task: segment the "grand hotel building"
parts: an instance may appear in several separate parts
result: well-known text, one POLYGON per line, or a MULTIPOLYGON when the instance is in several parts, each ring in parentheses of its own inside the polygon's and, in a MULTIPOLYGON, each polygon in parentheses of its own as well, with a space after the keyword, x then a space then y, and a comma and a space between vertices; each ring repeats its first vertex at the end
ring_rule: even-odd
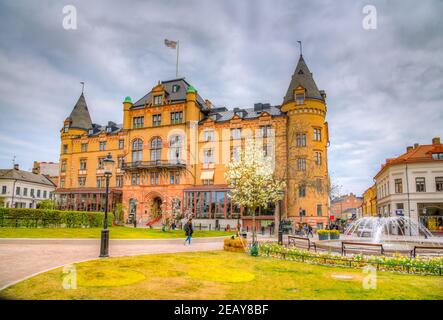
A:
POLYGON ((227 163, 252 138, 261 144, 265 153, 275 159, 275 176, 286 180, 285 198, 278 204, 259 209, 256 214, 258 226, 266 226, 281 216, 297 222, 307 222, 315 228, 322 228, 328 220, 328 190, 329 182, 327 162, 327 149, 329 142, 328 126, 325 120, 327 110, 325 91, 319 90, 302 56, 300 56, 282 104, 275 106, 259 103, 250 108, 238 108, 214 107, 210 101, 203 99, 194 87, 183 78, 159 82, 144 96, 134 102, 127 96, 123 103, 123 124, 117 124, 110 121, 105 125, 99 125, 92 122, 83 92, 61 130, 60 178, 57 192, 60 206, 67 209, 95 211, 104 209, 105 179, 101 160, 110 152, 116 163, 110 182, 110 210, 114 210, 116 203, 122 203, 127 220, 135 219, 140 223, 147 223, 160 213, 164 216, 177 213, 194 216, 194 223, 216 226, 235 225, 240 218, 245 226, 250 226, 252 222, 251 213, 230 201, 229 189, 224 178, 227 163))

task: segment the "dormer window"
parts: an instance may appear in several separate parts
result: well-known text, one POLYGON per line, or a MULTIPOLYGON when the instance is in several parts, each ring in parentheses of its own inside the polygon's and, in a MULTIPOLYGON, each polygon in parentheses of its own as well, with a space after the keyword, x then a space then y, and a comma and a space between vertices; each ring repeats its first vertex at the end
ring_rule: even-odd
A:
POLYGON ((436 160, 443 160, 443 153, 433 153, 432 156, 433 159, 436 160))
POLYGON ((296 93, 295 96, 295 101, 297 105, 301 105, 305 103, 305 94, 304 92, 302 93, 296 93))
POLYGON ((65 125, 64 128, 64 132, 67 133, 69 129, 69 125, 65 125))
POLYGON ((93 129, 89 129, 88 132, 89 135, 92 135, 93 133, 93 129))
POLYGON ((153 103, 155 105, 161 105, 162 103, 162 95, 156 95, 158 96, 154 96, 153 103))
POLYGON ((111 133, 112 131, 112 127, 107 127, 106 130, 107 133, 111 133))
POLYGON ((178 92, 180 86, 176 84, 175 83, 172 87, 172 92, 174 93, 178 92))

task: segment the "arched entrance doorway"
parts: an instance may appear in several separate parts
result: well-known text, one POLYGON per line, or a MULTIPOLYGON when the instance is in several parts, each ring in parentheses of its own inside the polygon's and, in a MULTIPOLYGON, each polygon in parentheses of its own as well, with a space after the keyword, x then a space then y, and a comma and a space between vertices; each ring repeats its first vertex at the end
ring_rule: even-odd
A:
POLYGON ((151 208, 151 214, 153 218, 157 218, 157 217, 161 216, 162 212, 162 199, 159 197, 155 197, 154 199, 153 197, 151 208))

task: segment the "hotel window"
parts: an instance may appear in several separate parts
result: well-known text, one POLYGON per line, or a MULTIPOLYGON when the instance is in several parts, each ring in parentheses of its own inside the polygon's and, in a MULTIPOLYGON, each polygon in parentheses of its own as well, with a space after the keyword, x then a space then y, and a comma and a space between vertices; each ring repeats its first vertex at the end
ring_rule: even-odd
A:
POLYGON ((204 133, 204 142, 210 142, 214 140, 214 131, 212 130, 205 130, 204 133))
POLYGON ((142 155, 143 141, 140 139, 134 139, 132 143, 132 162, 137 162, 142 160, 142 155))
POLYGON ((87 177, 79 177, 78 180, 78 186, 81 187, 85 186, 86 178, 87 177))
POLYGON ((210 149, 205 149, 203 150, 204 154, 204 162, 205 164, 214 163, 213 150, 212 148, 208 148, 210 149))
POLYGON ((321 204, 317 204, 317 216, 322 216, 322 205, 321 204))
POLYGON ((179 162, 181 158, 182 144, 182 137, 178 135, 177 135, 170 137, 170 143, 169 141, 170 149, 170 162, 174 163, 178 163, 179 162))
POLYGON ((423 177, 417 177, 416 180, 416 192, 426 192, 425 182, 425 178, 423 177))
POLYGON ((157 161, 161 159, 162 142, 161 138, 157 137, 156 137, 151 140, 150 159, 152 161, 157 161))
POLYGON ((122 175, 118 175, 117 177, 116 175, 116 187, 122 187, 123 185, 123 177, 122 175))
POLYGON ((34 189, 30 189, 30 196, 33 197, 35 196, 35 190, 34 189))
POLYGON ((231 159, 233 159, 237 161, 241 160, 240 159, 240 153, 241 147, 239 146, 232 146, 231 149, 231 159))
POLYGON ((85 159, 80 159, 80 170, 86 170, 87 168, 87 160, 85 159))
POLYGON ((432 156, 433 159, 436 160, 443 160, 443 153, 433 153, 432 156))
POLYGON ((99 150, 101 151, 105 151, 106 149, 106 141, 100 141, 99 144, 99 150))
POLYGON ((306 145, 306 134, 304 133, 297 133, 296 136, 296 145, 299 147, 305 147, 306 145))
POLYGON ((68 151, 68 146, 69 145, 65 144, 63 146, 63 152, 62 150, 63 154, 66 154, 68 151))
POLYGON ((117 161, 117 167, 118 169, 122 169, 123 168, 124 160, 124 156, 118 156, 117 161))
POLYGON ((269 125, 264 125, 266 126, 261 126, 260 129, 260 134, 262 138, 270 137, 271 135, 271 130, 273 128, 269 125))
POLYGON ((16 195, 20 195, 20 187, 16 187, 16 195))
POLYGON ((43 191, 43 198, 47 198, 47 191, 45 191, 47 190, 43 191))
POLYGON ((151 172, 150 177, 151 186, 152 185, 158 185, 159 183, 159 176, 160 176, 159 172, 151 172))
POLYGON ((300 185, 299 188, 299 197, 305 197, 306 195, 306 186, 304 185, 300 185))
POLYGON ((61 173, 62 172, 66 172, 66 160, 62 160, 60 168, 61 173))
POLYGON ((134 185, 140 185, 140 173, 133 173, 131 177, 131 184, 134 185))
POLYGON ((402 179, 396 179, 394 180, 395 186, 395 193, 403 193, 402 183, 402 179))
POLYGON ((28 190, 28 188, 24 188, 23 191, 23 196, 27 196, 28 190))
POLYGON ((64 178, 60 178, 60 187, 63 188, 65 187, 65 179, 64 178))
POLYGON ((232 129, 231 130, 231 139, 233 140, 237 140, 241 139, 241 128, 234 128, 232 129))
POLYGON ((319 128, 314 128, 314 141, 321 141, 321 129, 319 128))
POLYGON ((154 96, 153 100, 153 104, 156 105, 161 105, 162 103, 162 95, 156 95, 158 96, 154 96))
POLYGON ((170 184, 180 184, 180 173, 178 172, 170 172, 170 184))
POLYGON ((171 120, 171 124, 178 124, 182 123, 183 119, 183 112, 181 111, 177 111, 179 112, 171 112, 170 114, 171 120))
POLYGON ((161 124, 161 114, 155 114, 157 115, 153 115, 152 118, 153 126, 160 126, 161 124))
POLYGON ((123 149, 124 147, 124 139, 120 139, 119 142, 119 149, 123 149))
POLYGON ((99 157, 98 160, 97 170, 98 168, 99 170, 104 168, 103 161, 105 158, 106 157, 99 157))
POLYGON ((104 188, 105 186, 105 178, 104 176, 100 176, 96 178, 96 184, 97 188, 104 188))
POLYGON ((435 179, 436 187, 436 191, 440 192, 443 191, 443 177, 436 177, 435 179))
POLYGON ((212 179, 204 179, 202 181, 204 186, 205 185, 212 185, 214 184, 214 180, 212 179))
POLYGON ((88 147, 88 143, 81 143, 81 152, 87 152, 88 147))
POLYGON ((316 165, 320 166, 322 163, 322 156, 321 152, 316 151, 314 154, 315 162, 316 165))
POLYGON ((141 116, 137 117, 133 117, 133 128, 135 129, 139 128, 143 128, 144 126, 144 116, 141 116))
POLYGON ((297 160, 297 170, 300 171, 306 171, 306 159, 304 158, 300 158, 298 159, 297 160))
POLYGON ((296 94, 295 95, 295 100, 297 105, 300 105, 305 103, 305 93, 298 93, 296 94))

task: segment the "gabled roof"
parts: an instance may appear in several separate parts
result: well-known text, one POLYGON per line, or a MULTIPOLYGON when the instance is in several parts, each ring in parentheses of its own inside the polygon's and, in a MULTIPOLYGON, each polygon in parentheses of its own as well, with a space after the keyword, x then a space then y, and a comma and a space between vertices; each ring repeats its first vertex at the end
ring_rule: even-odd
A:
POLYGON ((10 179, 23 181, 33 183, 45 185, 53 187, 55 187, 54 183, 50 180, 45 175, 32 173, 32 172, 25 171, 14 169, 0 169, 0 179, 10 179))
POLYGON ((92 127, 92 123, 91 119, 85 99, 85 98, 82 92, 79 98, 72 111, 69 117, 71 121, 71 123, 70 127, 75 128, 88 129, 92 127))
POLYGON ((286 94, 284 98, 283 104, 294 100, 294 90, 300 86, 306 89, 306 93, 305 97, 308 98, 315 99, 324 100, 313 78, 312 74, 306 64, 301 54, 298 63, 296 67, 286 94))
POLYGON ((443 163, 443 159, 434 159, 433 156, 434 153, 443 153, 443 144, 439 143, 428 145, 418 145, 398 157, 386 159, 385 163, 381 165, 381 169, 376 175, 376 177, 380 175, 387 167, 398 164, 414 163, 431 162, 438 161, 443 163))
MULTIPOLYGON (((165 81, 160 81, 163 86, 166 94, 166 99, 171 100, 171 103, 175 103, 182 102, 186 101, 186 94, 187 90, 191 85, 183 78, 174 79, 165 81), (173 86, 178 84, 178 90, 175 92, 173 92, 173 86)), ((144 107, 146 103, 150 103, 152 100, 152 90, 133 104, 132 109, 144 107)), ((203 98, 197 93, 197 103, 203 111, 208 109, 203 98)))

